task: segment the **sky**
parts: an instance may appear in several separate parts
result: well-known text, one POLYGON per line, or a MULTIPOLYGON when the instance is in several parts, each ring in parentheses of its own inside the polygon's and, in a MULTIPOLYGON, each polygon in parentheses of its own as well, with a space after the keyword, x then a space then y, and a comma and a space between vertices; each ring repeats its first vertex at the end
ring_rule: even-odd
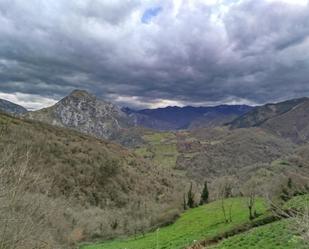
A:
POLYGON ((309 5, 307 0, 112 0, 0 0, 0 97, 22 105, 31 110, 52 105, 75 89, 85 89, 102 99, 133 108, 154 108, 168 106, 234 104, 262 104, 268 102, 276 102, 291 98, 309 96, 309 5))

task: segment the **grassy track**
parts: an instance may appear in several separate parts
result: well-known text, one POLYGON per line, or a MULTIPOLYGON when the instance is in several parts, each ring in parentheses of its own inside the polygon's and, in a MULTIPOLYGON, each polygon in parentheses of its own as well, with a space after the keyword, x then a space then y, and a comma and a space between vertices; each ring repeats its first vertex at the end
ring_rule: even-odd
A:
MULTIPOLYGON (((225 200, 226 205, 232 204, 232 214, 233 220, 231 223, 227 224, 223 222, 223 215, 221 209, 220 202, 214 202, 204 206, 189 210, 182 215, 175 223, 169 226, 162 228, 157 231, 149 233, 144 236, 140 236, 136 238, 131 238, 124 240, 119 240, 109 241, 104 243, 81 247, 84 249, 179 249, 192 244, 195 241, 210 238, 218 234, 226 231, 238 225, 248 222, 248 211, 245 203, 245 199, 241 198, 233 198, 225 200)), ((262 200, 258 200, 256 206, 258 213, 266 213, 266 206, 262 200)))

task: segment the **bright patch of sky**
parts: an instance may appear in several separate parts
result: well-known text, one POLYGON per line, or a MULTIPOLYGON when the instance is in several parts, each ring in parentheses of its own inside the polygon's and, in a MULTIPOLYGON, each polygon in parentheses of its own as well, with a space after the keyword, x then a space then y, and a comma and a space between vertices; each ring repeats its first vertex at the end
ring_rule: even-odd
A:
POLYGON ((139 109, 148 108, 152 109, 159 108, 163 108, 169 106, 179 106, 177 107, 192 106, 198 107, 201 106, 215 106, 223 104, 230 105, 242 105, 242 104, 254 106, 258 105, 258 103, 251 101, 247 99, 237 98, 227 98, 223 100, 217 101, 207 101, 193 102, 178 100, 165 99, 159 98, 153 99, 147 103, 143 98, 136 96, 126 96, 112 95, 110 96, 114 103, 120 106, 128 106, 134 109, 139 109))
POLYGON ((158 6, 159 7, 155 7, 147 9, 144 13, 141 19, 142 22, 144 23, 148 23, 150 22, 152 18, 156 17, 162 10, 162 7, 158 6))
POLYGON ((9 101, 20 105, 31 111, 54 105, 57 101, 51 98, 43 97, 38 95, 32 94, 27 94, 18 92, 14 93, 1 93, 0 91, 0 99, 4 99, 9 101))
POLYGON ((289 4, 303 5, 307 5, 308 4, 308 0, 266 0, 269 2, 281 2, 289 4))

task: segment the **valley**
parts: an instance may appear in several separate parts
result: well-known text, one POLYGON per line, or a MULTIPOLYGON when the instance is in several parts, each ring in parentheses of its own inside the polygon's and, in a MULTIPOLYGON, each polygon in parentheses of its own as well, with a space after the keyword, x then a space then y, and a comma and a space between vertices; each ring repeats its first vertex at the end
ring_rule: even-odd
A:
MULTIPOLYGON (((167 129, 160 124, 158 129, 140 126, 133 111, 126 111, 83 90, 76 90, 51 107, 36 111, 17 113, 2 109, 5 113, 0 113, 0 152, 5 166, 1 172, 1 185, 4 189, 3 201, 9 201, 16 211, 4 207, 3 216, 15 218, 25 214, 22 224, 26 227, 31 225, 26 221, 31 219, 36 228, 30 233, 38 237, 42 230, 42 241, 46 241, 53 248, 151 249, 212 248, 252 248, 279 249, 305 248, 299 231, 292 230, 295 217, 278 221, 272 218, 290 199, 300 198, 309 192, 309 168, 307 136, 307 98, 250 108, 230 106, 233 113, 235 109, 245 108, 246 112, 240 111, 230 123, 226 117, 228 106, 224 106, 224 114, 218 114, 223 107, 219 106, 216 115, 200 115, 183 129, 172 125, 167 129), (200 201, 204 184, 208 187, 206 203, 200 201), (13 200, 7 188, 16 189, 13 200), (250 216, 248 206, 252 200, 250 216), (257 238, 268 242, 258 243, 257 238), (282 122, 283 118, 294 122, 282 122), (297 135, 293 130, 296 126, 298 130, 297 135), (29 200, 35 200, 30 206, 29 200)), ((28 243, 29 248, 33 248, 32 239, 15 240, 16 248, 28 243)), ((10 223, 11 230, 17 229, 18 223, 10 223)), ((8 231, 2 235, 10 240, 8 231)))
POLYGON ((113 0, 0 0, 0 249, 309 249, 309 0, 113 0))

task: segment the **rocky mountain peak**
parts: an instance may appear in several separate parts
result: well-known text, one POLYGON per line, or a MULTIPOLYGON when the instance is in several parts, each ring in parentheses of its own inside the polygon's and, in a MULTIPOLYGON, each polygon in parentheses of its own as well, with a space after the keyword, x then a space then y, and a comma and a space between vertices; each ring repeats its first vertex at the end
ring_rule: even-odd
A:
POLYGON ((117 113, 122 113, 117 106, 113 105, 113 104, 103 100, 99 99, 94 95, 84 90, 77 89, 72 91, 69 95, 60 100, 54 107, 58 113, 77 112, 81 115, 85 115, 89 114, 92 116, 96 116, 100 114, 104 114, 117 113))
POLYGON ((53 106, 37 111, 29 113, 26 117, 51 124, 75 129, 85 133, 93 135, 100 138, 110 138, 116 136, 123 128, 127 128, 132 126, 130 117, 125 113, 121 111, 119 107, 108 102, 98 99, 93 95, 84 90, 75 90, 65 97, 53 106))
POLYGON ((96 97, 90 93, 85 90, 76 89, 72 91, 67 97, 71 98, 82 99, 96 99, 96 97))

